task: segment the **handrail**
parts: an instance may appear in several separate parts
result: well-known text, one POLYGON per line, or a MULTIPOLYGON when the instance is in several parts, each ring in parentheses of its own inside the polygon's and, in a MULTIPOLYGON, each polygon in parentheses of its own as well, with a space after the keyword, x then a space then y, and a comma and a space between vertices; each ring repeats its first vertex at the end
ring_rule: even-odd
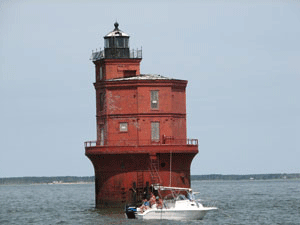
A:
MULTIPOLYGON (((92 55, 90 56, 90 60, 95 61, 105 58, 105 51, 103 50, 99 50, 98 52, 96 48, 96 52, 92 51, 92 55)), ((129 58, 142 58, 142 49, 130 49, 129 52, 129 58)))
POLYGON ((84 143, 85 147, 91 147, 110 146, 138 146, 157 145, 193 145, 197 146, 198 144, 198 139, 168 139, 166 140, 161 141, 141 140, 112 140, 104 141, 104 143, 102 143, 95 141, 87 141, 84 143))
POLYGON ((97 141, 87 141, 85 142, 84 143, 85 147, 93 147, 97 146, 96 142, 97 144, 97 141))

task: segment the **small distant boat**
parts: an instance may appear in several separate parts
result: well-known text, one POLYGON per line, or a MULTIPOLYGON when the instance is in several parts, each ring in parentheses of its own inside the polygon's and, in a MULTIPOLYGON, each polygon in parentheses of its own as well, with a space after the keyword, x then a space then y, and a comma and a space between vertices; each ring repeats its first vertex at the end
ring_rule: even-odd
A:
POLYGON ((126 210, 125 208, 127 218, 144 219, 146 220, 151 219, 156 219, 179 220, 199 220, 203 219, 207 212, 218 209, 215 207, 206 207, 202 205, 199 201, 195 200, 194 195, 191 188, 187 188, 169 187, 159 186, 155 188, 161 191, 169 191, 170 193, 163 199, 161 208, 155 204, 148 208, 144 211, 138 207, 134 207, 126 206, 126 210))

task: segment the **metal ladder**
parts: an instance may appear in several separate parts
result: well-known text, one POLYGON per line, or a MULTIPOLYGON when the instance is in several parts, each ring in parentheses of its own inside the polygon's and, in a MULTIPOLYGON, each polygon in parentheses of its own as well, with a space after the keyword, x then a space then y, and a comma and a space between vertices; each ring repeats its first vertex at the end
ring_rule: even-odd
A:
POLYGON ((145 187, 144 186, 144 179, 143 172, 142 171, 138 171, 137 174, 137 189, 145 187))
POLYGON ((161 184, 161 180, 159 174, 159 160, 157 158, 155 159, 150 158, 150 168, 151 180, 151 184, 161 184))
POLYGON ((143 196, 144 184, 144 178, 143 171, 138 171, 137 174, 137 182, 136 187, 137 201, 142 201, 143 196))

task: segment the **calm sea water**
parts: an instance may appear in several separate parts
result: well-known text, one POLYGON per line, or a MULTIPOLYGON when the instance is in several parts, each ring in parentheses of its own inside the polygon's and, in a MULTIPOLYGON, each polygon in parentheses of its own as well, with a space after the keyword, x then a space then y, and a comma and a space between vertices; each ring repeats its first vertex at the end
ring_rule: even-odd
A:
POLYGON ((94 208, 94 184, 77 184, 37 185, 32 185, 0 186, 0 224, 167 224, 205 224, 205 225, 218 224, 300 224, 300 180, 271 180, 267 181, 193 181, 192 184, 194 191, 200 192, 199 198, 214 201, 220 210, 208 213, 203 221, 148 221, 128 220, 124 218, 124 214, 117 211, 110 211, 98 210, 94 208))

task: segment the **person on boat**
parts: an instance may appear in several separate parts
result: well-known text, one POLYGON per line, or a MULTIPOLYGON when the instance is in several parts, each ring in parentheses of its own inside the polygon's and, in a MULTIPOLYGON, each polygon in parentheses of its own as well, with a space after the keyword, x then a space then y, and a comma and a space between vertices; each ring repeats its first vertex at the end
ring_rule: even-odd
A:
POLYGON ((188 191, 187 194, 187 198, 191 201, 195 200, 195 197, 192 191, 188 191))
POLYGON ((156 205, 157 209, 162 209, 163 207, 163 203, 162 199, 158 198, 160 197, 158 195, 156 198, 156 205))
POLYGON ((156 203, 156 199, 154 194, 152 192, 151 195, 149 202, 150 202, 150 207, 152 208, 156 203))
POLYGON ((149 203, 147 200, 148 199, 144 199, 141 207, 140 208, 141 212, 145 212, 146 210, 150 208, 149 203))

